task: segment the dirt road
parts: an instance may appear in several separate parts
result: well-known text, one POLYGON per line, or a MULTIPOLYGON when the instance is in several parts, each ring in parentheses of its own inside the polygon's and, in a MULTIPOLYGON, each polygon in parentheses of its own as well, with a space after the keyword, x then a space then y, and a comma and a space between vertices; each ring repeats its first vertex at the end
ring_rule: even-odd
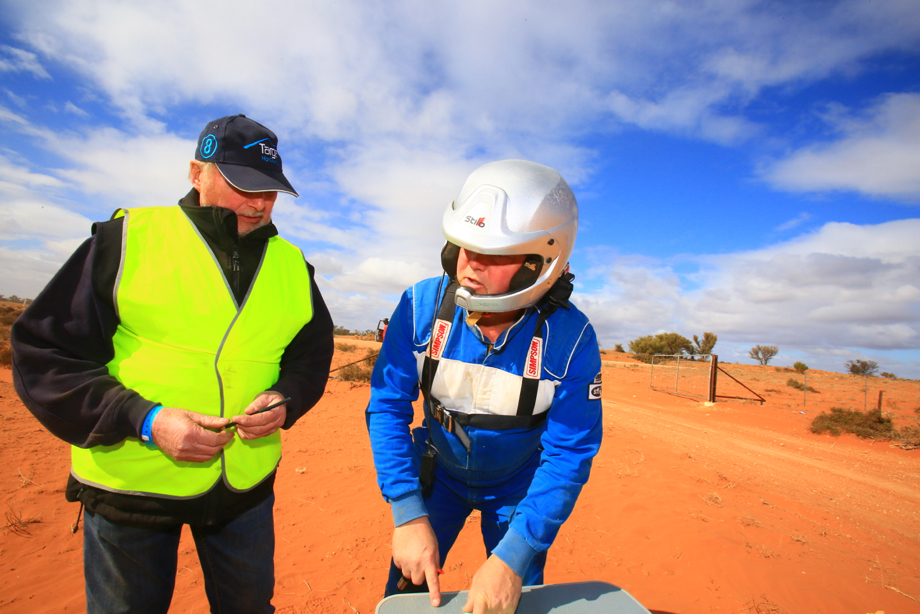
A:
MULTIPOLYGON (((813 435, 806 428, 816 413, 836 405, 862 409, 864 394, 861 382, 840 374, 809 374, 809 384, 820 390, 801 405, 801 393, 783 385, 790 374, 770 368, 729 366, 733 373, 768 398, 765 406, 734 401, 710 405, 650 389, 647 367, 628 363, 604 365, 605 440, 577 507, 550 551, 546 576, 552 583, 600 579, 623 587, 654 612, 679 614, 718 613, 920 613, 920 452, 895 449, 886 442, 813 435)), ((276 605, 280 613, 371 614, 380 598, 389 557, 391 516, 377 489, 363 416, 369 393, 368 386, 333 380, 320 404, 283 436, 284 456, 277 478, 276 605)), ((0 613, 83 611, 81 533, 71 533, 78 506, 64 502, 63 490, 69 465, 68 447, 47 434, 15 397, 8 370, 0 370, 0 486, 6 515, 0 541, 0 613)), ((193 542, 184 534, 172 613, 208 612, 193 542)), ((484 557, 475 516, 447 559, 444 590, 464 590, 484 557)), ((885 387, 885 407, 899 426, 916 421, 920 398, 920 382, 879 381, 872 384, 885 387)), ((351 352, 339 352, 335 365, 362 358, 366 343, 351 352)))

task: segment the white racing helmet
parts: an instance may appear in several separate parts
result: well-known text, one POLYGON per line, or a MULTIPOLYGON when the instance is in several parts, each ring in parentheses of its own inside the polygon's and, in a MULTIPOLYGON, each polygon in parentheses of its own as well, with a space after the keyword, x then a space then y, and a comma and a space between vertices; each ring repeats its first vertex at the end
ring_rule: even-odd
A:
POLYGON ((523 160, 506 160, 484 164, 471 174, 443 216, 442 229, 447 242, 442 252, 442 267, 453 280, 457 275, 457 260, 460 247, 482 254, 497 255, 528 255, 526 261, 512 279, 508 292, 498 295, 478 295, 463 287, 456 291, 456 304, 471 311, 488 312, 506 312, 528 307, 538 302, 565 272, 577 234, 578 210, 574 193, 559 172, 547 166, 523 160))

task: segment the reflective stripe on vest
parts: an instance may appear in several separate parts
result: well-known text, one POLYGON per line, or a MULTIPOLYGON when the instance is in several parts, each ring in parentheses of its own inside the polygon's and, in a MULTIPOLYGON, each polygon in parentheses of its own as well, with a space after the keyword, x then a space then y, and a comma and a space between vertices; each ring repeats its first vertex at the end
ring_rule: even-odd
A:
MULTIPOLYGON (((177 407, 215 416, 238 416, 259 393, 270 389, 278 379, 281 356, 292 339, 312 317, 311 283, 301 250, 277 236, 268 240, 261 262, 248 293, 239 309, 216 258, 195 227, 179 207, 131 209, 125 215, 122 256, 114 298, 120 321, 113 340, 116 355, 107 366, 110 374, 146 399, 170 407, 177 407)), ((205 463, 179 462, 131 437, 115 445, 72 449, 73 472, 80 481, 118 492, 176 498, 195 497, 208 491, 222 477, 230 489, 243 492, 256 486, 274 470, 280 459, 280 432, 252 441, 234 437, 215 458, 205 463)))

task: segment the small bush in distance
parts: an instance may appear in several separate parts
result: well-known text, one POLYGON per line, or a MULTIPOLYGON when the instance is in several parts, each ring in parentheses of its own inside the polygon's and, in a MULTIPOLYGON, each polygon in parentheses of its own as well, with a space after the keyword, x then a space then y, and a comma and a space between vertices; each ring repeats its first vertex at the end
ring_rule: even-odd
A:
POLYGON ((344 381, 359 382, 369 382, 371 378, 372 370, 365 367, 360 363, 345 366, 339 370, 339 378, 344 381))
POLYGON ((338 369, 338 378, 344 381, 361 382, 370 382, 375 362, 379 353, 373 349, 368 349, 364 358, 355 363, 347 365, 338 369))
POLYGON ((357 348, 357 346, 353 344, 343 343, 336 343, 334 348, 338 351, 345 353, 349 353, 354 352, 357 348))
POLYGON ((616 344, 614 350, 616 352, 621 353, 625 353, 625 351, 623 348, 622 344, 616 344))
POLYGON ((842 431, 851 433, 862 438, 873 438, 892 439, 897 438, 897 433, 894 429, 891 418, 884 417, 878 409, 862 412, 836 407, 832 407, 829 413, 823 412, 813 420, 810 430, 817 434, 828 432, 837 437, 842 431))
POLYGON ((898 378, 895 374, 888 372, 883 372, 879 374, 881 377, 891 379, 898 379, 898 378))
POLYGON ((0 325, 7 326, 11 326, 16 320, 22 312, 22 309, 18 309, 13 307, 7 306, 0 308, 0 325))
POLYGON ((799 362, 794 363, 793 367, 796 371, 800 373, 804 373, 805 371, 809 370, 809 367, 805 364, 799 361, 799 362))

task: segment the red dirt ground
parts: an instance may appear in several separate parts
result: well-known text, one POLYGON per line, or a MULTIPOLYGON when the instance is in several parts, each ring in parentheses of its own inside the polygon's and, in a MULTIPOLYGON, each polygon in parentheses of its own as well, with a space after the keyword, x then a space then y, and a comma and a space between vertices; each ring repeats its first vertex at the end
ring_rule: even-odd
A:
MULTIPOLYGON (((600 580, 622 586, 654 613, 667 614, 723 613, 920 613, 920 450, 906 451, 883 441, 812 434, 807 429, 813 417, 833 406, 862 410, 866 401, 863 378, 833 373, 809 372, 808 385, 817 389, 802 405, 802 393, 785 385, 794 372, 772 367, 724 365, 726 370, 768 399, 764 405, 736 400, 709 404, 650 389, 648 367, 621 354, 606 353, 604 373, 605 439, 587 487, 549 554, 546 576, 548 583, 600 580)), ((363 417, 370 390, 366 384, 331 381, 322 402, 284 436, 284 456, 277 479, 276 529, 277 535, 275 604, 281 614, 372 614, 381 596, 390 553, 391 516, 378 491, 363 417)), ((81 533, 71 534, 78 506, 64 502, 63 491, 69 466, 68 446, 48 435, 16 399, 9 370, 0 369, 0 480, 5 518, 0 536, 0 613, 83 612, 81 533)), ((920 381, 869 379, 868 403, 871 407, 884 389, 883 407, 899 428, 918 422, 920 381)), ((484 557, 476 518, 472 518, 446 562, 443 590, 463 590, 484 557)), ((184 534, 172 613, 204 613, 208 610, 193 542, 184 534)), ((336 366, 360 359, 364 348, 337 353, 336 366)), ((720 393, 738 397, 744 391, 722 376, 720 393)), ((375 347, 371 342, 340 340, 354 345, 375 347)))

